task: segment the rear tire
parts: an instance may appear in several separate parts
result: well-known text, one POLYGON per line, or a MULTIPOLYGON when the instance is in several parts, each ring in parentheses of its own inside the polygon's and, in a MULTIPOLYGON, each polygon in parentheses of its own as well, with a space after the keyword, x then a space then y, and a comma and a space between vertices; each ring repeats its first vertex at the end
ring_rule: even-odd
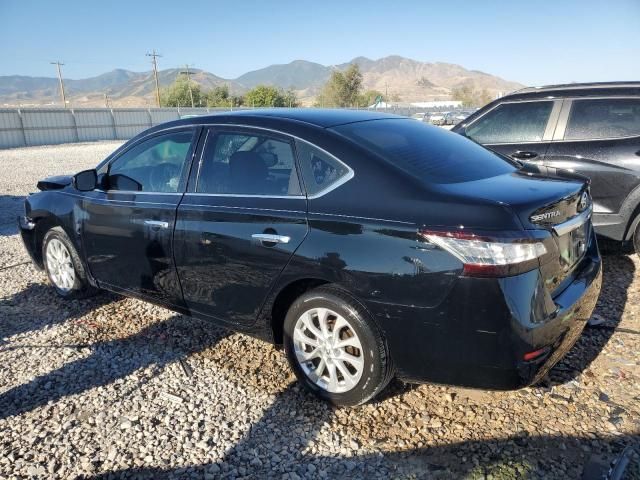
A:
POLYGON ((387 385, 393 376, 392 362, 385 342, 376 324, 362 305, 346 292, 332 286, 321 286, 300 296, 290 307, 284 322, 284 347, 290 366, 304 387, 319 398, 340 406, 351 406, 365 403, 380 393, 387 385))
POLYGON ((84 298, 96 293, 97 289, 91 286, 87 278, 86 271, 77 251, 67 235, 61 227, 52 227, 45 235, 42 244, 42 255, 44 267, 49 281, 59 296, 68 299, 84 298))

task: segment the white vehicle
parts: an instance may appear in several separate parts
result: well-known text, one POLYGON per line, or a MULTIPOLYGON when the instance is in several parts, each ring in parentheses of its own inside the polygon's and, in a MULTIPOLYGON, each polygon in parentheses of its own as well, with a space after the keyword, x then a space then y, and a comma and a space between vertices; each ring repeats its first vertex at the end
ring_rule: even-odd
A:
POLYGON ((436 125, 442 125, 444 124, 445 116, 448 112, 436 112, 432 114, 431 113, 429 120, 431 124, 436 125))

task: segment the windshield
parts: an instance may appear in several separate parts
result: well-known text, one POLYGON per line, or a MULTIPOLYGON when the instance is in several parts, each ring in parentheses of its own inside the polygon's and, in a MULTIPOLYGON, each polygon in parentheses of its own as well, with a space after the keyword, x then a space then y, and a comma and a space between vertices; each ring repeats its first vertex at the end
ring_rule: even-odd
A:
POLYGON ((332 129, 368 149, 412 175, 430 183, 457 183, 482 179, 510 173, 516 170, 514 165, 474 142, 460 135, 442 129, 406 119, 385 119, 340 125, 332 129))

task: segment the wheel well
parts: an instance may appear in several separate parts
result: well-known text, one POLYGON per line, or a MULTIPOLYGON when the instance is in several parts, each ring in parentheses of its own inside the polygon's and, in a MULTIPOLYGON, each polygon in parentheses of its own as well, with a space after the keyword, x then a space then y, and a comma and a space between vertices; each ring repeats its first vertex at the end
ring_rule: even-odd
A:
POLYGON ((317 279, 303 279, 292 282, 280 291, 274 301, 271 311, 271 326, 273 334, 274 343, 278 344, 282 344, 283 340, 283 330, 284 320, 290 306, 300 295, 321 285, 329 283, 328 281, 317 279))
POLYGON ((635 208, 629 217, 629 220, 626 229, 624 240, 633 240, 633 238, 637 225, 640 221, 640 202, 635 208))
POLYGON ((50 217, 45 217, 37 220, 34 234, 35 248, 34 254, 41 267, 42 265, 43 267, 42 249, 44 237, 47 231, 56 226, 61 225, 54 218, 50 217))

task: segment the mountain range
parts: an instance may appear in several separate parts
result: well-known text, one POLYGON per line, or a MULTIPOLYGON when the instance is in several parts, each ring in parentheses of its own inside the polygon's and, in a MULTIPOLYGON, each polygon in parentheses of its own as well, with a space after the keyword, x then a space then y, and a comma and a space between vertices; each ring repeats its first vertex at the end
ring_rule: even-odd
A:
MULTIPOLYGON (((270 85, 286 89, 293 88, 303 104, 311 104, 334 69, 342 70, 354 63, 360 67, 365 89, 374 89, 389 95, 399 101, 408 102, 451 99, 453 89, 466 86, 474 90, 486 90, 492 97, 521 88, 523 85, 486 73, 447 63, 426 63, 399 56, 388 56, 377 60, 359 56, 344 64, 327 66, 304 60, 296 60, 287 64, 278 64, 248 72, 234 79, 226 79, 202 70, 193 69, 191 79, 207 89, 227 84, 233 94, 241 94, 258 85, 270 85)), ((111 107, 136 107, 154 106, 155 94, 152 72, 135 72, 122 69, 117 69, 94 77, 82 79, 64 79, 65 91, 72 107, 99 107, 105 105, 105 93, 109 98, 111 107)), ((11 76, 0 76, 0 106, 30 106, 60 104, 58 79, 54 77, 11 76)), ((169 86, 181 73, 182 69, 171 68, 158 71, 160 87, 169 86)))

